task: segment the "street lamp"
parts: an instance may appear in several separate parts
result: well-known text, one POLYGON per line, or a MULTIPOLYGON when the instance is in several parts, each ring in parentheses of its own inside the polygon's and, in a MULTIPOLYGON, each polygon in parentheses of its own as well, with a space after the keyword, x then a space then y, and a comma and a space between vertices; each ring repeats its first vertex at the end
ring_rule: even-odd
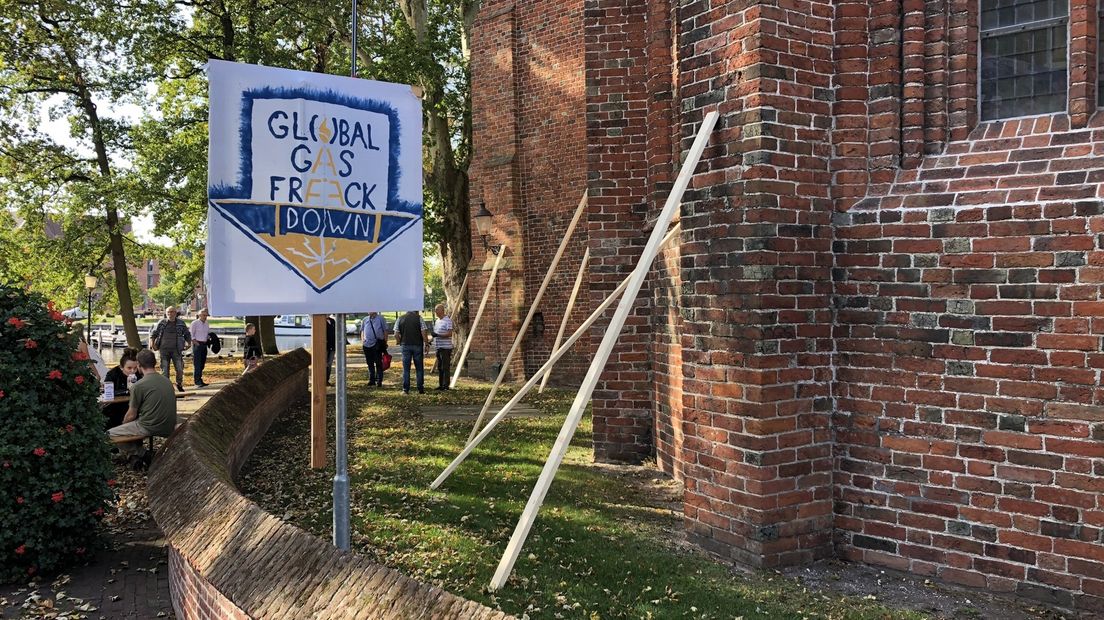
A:
POLYGON ((85 286, 88 292, 87 334, 86 340, 90 345, 91 341, 92 319, 92 295, 93 291, 97 285, 98 279, 90 273, 85 276, 85 286))
POLYGON ((502 246, 488 245, 487 238, 491 233, 493 221, 493 214, 487 209, 485 201, 481 199, 479 211, 474 216, 476 227, 478 232, 481 236, 484 247, 484 249, 497 256, 502 246))

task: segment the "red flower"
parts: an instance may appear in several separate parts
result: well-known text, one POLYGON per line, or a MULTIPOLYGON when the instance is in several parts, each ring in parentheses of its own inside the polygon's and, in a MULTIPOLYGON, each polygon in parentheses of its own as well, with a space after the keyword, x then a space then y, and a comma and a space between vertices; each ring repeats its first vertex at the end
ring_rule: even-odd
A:
POLYGON ((22 555, 25 553, 26 549, 25 545, 21 545, 15 549, 15 551, 16 555, 22 555))
POLYGON ((0 389, 0 398, 3 398, 5 394, 2 389, 1 391, 0 389))
POLYGON ((60 370, 55 369, 55 370, 50 371, 47 378, 51 380, 62 379, 62 374, 60 370))
POLYGON ((74 378, 75 382, 79 385, 84 383, 84 377, 80 375, 79 375, 74 378))
POLYGON ((17 329, 21 329, 26 326, 26 322, 23 321, 16 317, 12 317, 6 322, 11 325, 17 329))
POLYGON ((16 499, 16 503, 20 505, 22 505, 25 501, 23 496, 17 496, 16 499))
POLYGON ((59 312, 55 311, 50 311, 49 316, 52 320, 62 322, 67 321, 67 319, 64 315, 59 312))
POLYGON ((106 481, 108 486, 113 488, 116 484, 116 482, 114 479, 110 479, 106 481))
POLYGON ((75 361, 84 361, 89 359, 88 354, 81 351, 77 351, 72 354, 72 359, 75 361))
POLYGON ((32 575, 36 572, 36 568, 32 566, 30 567, 28 567, 27 571, 28 575, 32 575))
POLYGON ((48 310, 54 310, 55 308, 55 302, 52 300, 48 300, 46 306, 48 310))
POLYGON ((37 343, 32 339, 27 339, 25 343, 25 348, 28 349, 33 349, 38 347, 37 343))
POLYGON ((103 516, 104 512, 103 508, 98 508, 92 512, 93 515, 98 517, 103 516))
POLYGON ((11 465, 10 461, 6 460, 2 463, 3 468, 9 468, 12 466, 11 465))
POLYGON ((75 430, 75 427, 71 424, 67 424, 65 428, 65 431, 71 433, 75 430))
POLYGON ((59 491, 52 494, 51 497, 54 503, 59 503, 65 498, 64 493, 59 491))
POLYGON ((45 449, 41 447, 38 447, 34 449, 33 454, 40 457, 45 456, 47 453, 45 449))

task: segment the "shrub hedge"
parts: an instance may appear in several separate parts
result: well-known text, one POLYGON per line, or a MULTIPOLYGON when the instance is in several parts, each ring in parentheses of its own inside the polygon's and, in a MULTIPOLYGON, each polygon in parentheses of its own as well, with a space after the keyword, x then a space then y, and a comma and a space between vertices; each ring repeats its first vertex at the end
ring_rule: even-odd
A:
POLYGON ((86 356, 78 352, 78 338, 69 333, 69 322, 40 295, 0 284, 0 581, 15 581, 39 574, 50 575, 87 558, 99 544, 99 524, 113 497, 113 473, 97 396, 100 388, 86 356))

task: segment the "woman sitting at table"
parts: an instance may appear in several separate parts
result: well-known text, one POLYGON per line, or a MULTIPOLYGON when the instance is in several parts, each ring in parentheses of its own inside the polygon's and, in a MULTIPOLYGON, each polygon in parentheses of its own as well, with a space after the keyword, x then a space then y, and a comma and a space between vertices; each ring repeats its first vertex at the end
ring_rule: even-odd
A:
MULTIPOLYGON (((113 383, 116 397, 128 395, 131 384, 142 376, 136 360, 137 349, 129 348, 124 350, 119 359, 118 365, 107 372, 104 381, 113 383)), ((114 402, 103 405, 103 412, 107 419, 107 429, 112 428, 121 424, 128 408, 128 402, 114 402)))

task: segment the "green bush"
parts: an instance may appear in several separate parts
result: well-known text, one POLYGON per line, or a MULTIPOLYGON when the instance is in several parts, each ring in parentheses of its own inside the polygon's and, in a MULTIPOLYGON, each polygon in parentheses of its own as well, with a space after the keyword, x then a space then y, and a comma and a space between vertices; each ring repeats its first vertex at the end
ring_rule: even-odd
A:
POLYGON ((0 284, 0 582, 20 580, 40 573, 48 575, 87 558, 99 543, 99 523, 112 498, 112 468, 97 396, 99 388, 89 363, 77 350, 77 339, 70 335, 66 319, 41 296, 0 284))

